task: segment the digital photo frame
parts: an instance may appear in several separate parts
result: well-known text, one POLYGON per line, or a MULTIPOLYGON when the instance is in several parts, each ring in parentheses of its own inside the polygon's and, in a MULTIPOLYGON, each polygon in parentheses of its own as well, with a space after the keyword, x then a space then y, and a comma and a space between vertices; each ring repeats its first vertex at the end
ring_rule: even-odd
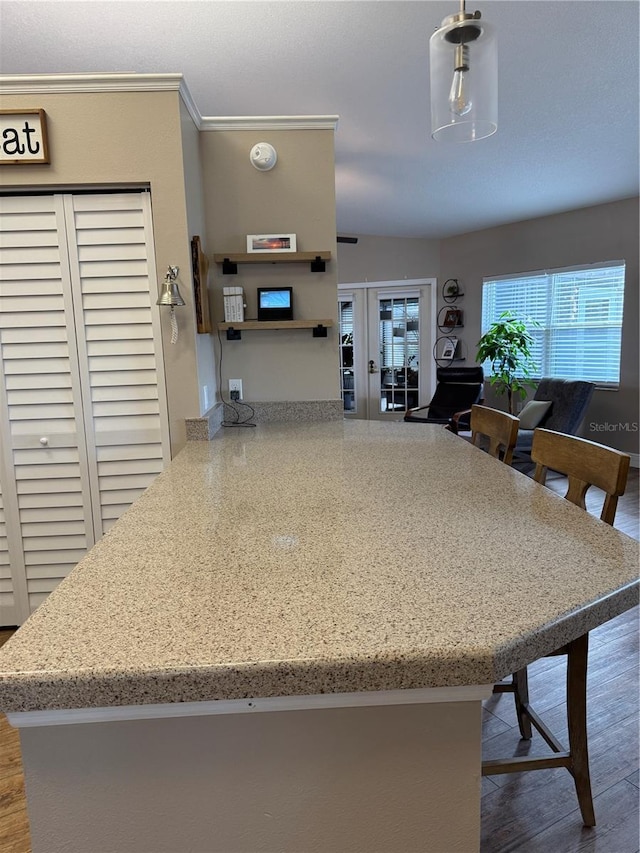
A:
POLYGON ((293 320, 292 287, 269 287, 267 288, 258 288, 257 292, 258 302, 258 307, 257 316, 259 321, 270 320, 293 320))

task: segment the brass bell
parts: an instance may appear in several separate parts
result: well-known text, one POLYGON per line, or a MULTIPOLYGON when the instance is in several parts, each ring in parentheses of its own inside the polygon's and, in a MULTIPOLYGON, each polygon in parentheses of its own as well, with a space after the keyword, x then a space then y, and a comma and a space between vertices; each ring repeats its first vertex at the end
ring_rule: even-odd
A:
POLYGON ((177 306, 183 306, 186 304, 179 291, 177 279, 179 268, 170 266, 169 265, 165 279, 162 285, 163 289, 161 294, 157 301, 157 305, 176 307, 177 306))

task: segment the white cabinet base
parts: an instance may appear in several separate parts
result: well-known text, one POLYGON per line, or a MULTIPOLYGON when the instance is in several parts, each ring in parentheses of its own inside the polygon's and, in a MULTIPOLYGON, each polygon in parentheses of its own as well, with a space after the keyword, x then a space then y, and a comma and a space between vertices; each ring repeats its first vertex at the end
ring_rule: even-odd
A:
MULTIPOLYGON (((327 853, 439 851, 469 853, 479 850, 481 762, 481 701, 467 701, 195 716, 20 728, 33 853, 262 853, 327 853)), ((20 726, 19 713, 11 721, 20 726)))

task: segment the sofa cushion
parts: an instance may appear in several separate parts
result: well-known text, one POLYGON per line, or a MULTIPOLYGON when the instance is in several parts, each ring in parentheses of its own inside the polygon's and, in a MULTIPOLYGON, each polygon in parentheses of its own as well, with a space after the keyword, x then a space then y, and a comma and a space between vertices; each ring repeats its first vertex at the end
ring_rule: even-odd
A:
POLYGON ((527 454, 531 452, 534 432, 534 429, 528 430, 519 429, 515 448, 518 453, 523 453, 527 454))
POLYGON ((519 414, 520 429, 531 430, 535 429, 543 419, 552 405, 552 401, 532 400, 527 402, 519 414))

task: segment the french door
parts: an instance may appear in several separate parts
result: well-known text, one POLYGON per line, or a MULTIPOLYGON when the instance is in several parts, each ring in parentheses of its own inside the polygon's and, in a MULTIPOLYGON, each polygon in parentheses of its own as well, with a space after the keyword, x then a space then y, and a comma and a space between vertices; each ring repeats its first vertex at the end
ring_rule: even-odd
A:
POLYGON ((339 287, 340 351, 340 382, 345 416, 366 419, 400 420, 406 410, 430 399, 434 372, 431 356, 433 336, 435 280, 369 283, 365 285, 339 287))

